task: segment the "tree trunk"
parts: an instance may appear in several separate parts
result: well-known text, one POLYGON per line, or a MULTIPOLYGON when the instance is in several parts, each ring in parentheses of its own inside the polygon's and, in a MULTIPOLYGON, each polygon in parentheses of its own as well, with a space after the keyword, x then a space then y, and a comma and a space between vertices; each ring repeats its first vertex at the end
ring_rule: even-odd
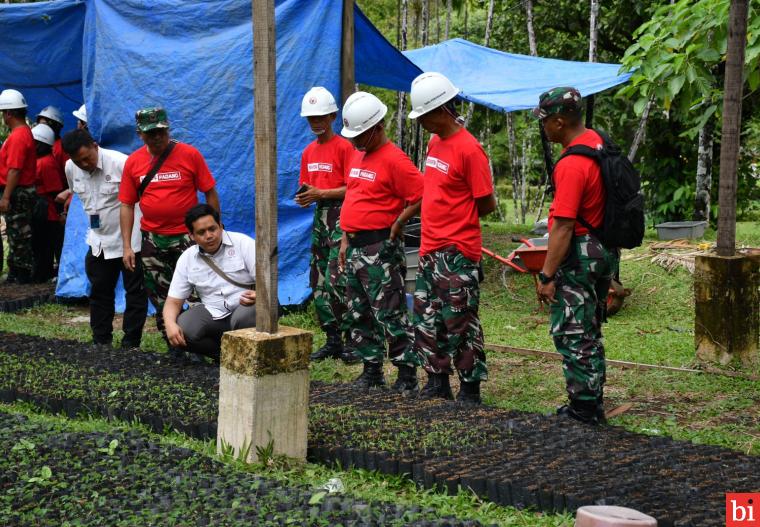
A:
POLYGON ((452 8, 452 0, 447 0, 446 12, 445 29, 445 39, 448 40, 450 33, 451 18, 452 8))
MULTIPOLYGON (((398 92, 398 115, 397 124, 398 134, 397 139, 399 148, 406 151, 405 131, 406 103, 406 96, 404 92, 398 92)), ((407 49, 408 0, 400 0, 400 44, 399 48, 402 52, 407 49)))
MULTIPOLYGON (((489 0, 484 40, 484 46, 488 47, 490 41, 491 31, 493 20, 494 4, 494 0, 489 0)), ((465 125, 469 124, 471 119, 474 112, 474 103, 470 103, 468 107, 467 113, 465 117, 465 125)), ((467 4, 465 1, 465 8, 467 4)))
POLYGON ((591 0, 590 7, 590 27, 589 50, 589 55, 588 62, 596 62, 596 51, 598 35, 598 22, 599 4, 599 0, 591 0))
POLYGON ((467 0, 464 0, 464 39, 468 39, 469 38, 468 27, 468 4, 467 0))
POLYGON ((434 0, 435 11, 436 29, 436 43, 439 43, 441 40, 441 34, 440 13, 440 9, 439 5, 441 0, 434 0))
POLYGON ((699 221, 705 220, 709 222, 710 215, 712 176, 713 150, 713 135, 714 123, 712 118, 711 118, 700 131, 699 138, 696 179, 695 205, 693 219, 699 221))
POLYGON ((427 46, 428 42, 429 26, 429 0, 422 0, 421 13, 421 43, 422 47, 427 46))
POLYGON ((537 56, 538 54, 533 22, 533 0, 525 0, 525 5, 527 24, 528 37, 530 54, 532 56, 537 56))
POLYGON ((519 205, 518 201, 520 174, 519 160, 516 150, 516 136, 514 126, 514 119, 512 113, 506 113, 506 120, 508 147, 512 180, 513 201, 515 218, 515 222, 519 224, 519 205))
POLYGON ((654 99, 652 97, 647 104, 644 109, 636 132, 628 154, 628 158, 631 163, 633 163, 639 147, 643 142, 645 137, 647 120, 652 107, 654 103, 654 99))
POLYGON ((732 0, 730 6, 724 92, 723 121, 721 139, 720 164, 719 205, 717 251, 720 256, 733 256, 735 251, 737 167, 739 154, 743 84, 743 71, 747 36, 748 0, 732 0))

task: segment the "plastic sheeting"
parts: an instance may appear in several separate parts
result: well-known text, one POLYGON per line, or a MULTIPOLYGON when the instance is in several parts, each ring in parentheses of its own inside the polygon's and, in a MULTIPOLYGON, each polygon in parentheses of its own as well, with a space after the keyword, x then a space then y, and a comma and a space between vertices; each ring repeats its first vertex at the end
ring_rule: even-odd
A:
POLYGON ((0 90, 11 88, 22 91, 28 103, 28 114, 32 120, 45 106, 54 105, 63 111, 66 129, 75 127, 77 120, 70 112, 82 105, 82 67, 81 52, 85 5, 81 0, 60 0, 62 1, 25 4, 0 5, 0 90))
MULTIPOLYGON (((146 105, 161 104, 167 109, 174 137, 197 147, 204 155, 217 182, 225 228, 254 235, 254 175, 251 5, 249 0, 222 0, 200 3, 171 0, 156 2, 133 0, 87 0, 83 53, 84 88, 91 130, 102 145, 128 153, 142 145, 134 130, 134 110, 146 105)), ((299 208, 292 200, 297 184, 301 150, 313 137, 299 114, 302 95, 313 85, 323 85, 337 95, 339 88, 341 13, 340 0, 282 1, 276 3, 277 45, 277 77, 279 260, 279 299, 282 304, 299 304, 309 295, 308 282, 309 241, 312 210, 299 208)), ((86 223, 80 204, 70 213, 57 294, 61 296, 84 296, 89 284, 83 271, 86 223)))
POLYGON ((558 86, 574 86, 585 96, 593 94, 628 81, 632 73, 618 74, 621 65, 614 64, 579 62, 536 57, 507 53, 475 44, 458 37, 436 45, 404 52, 405 56, 424 71, 437 71, 447 76, 462 92, 462 98, 498 111, 507 112, 534 108, 541 93, 558 86))

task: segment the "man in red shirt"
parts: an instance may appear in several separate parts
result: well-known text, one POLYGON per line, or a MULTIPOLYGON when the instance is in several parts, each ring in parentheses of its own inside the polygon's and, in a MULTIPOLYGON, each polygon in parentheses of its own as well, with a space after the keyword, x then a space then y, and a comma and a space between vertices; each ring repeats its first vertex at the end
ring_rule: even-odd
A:
POLYGON ((403 229, 406 222, 419 212, 423 181, 420 173, 403 151, 387 139, 382 121, 388 108, 375 96, 365 92, 356 92, 348 98, 343 108, 343 136, 350 138, 357 150, 349 164, 346 194, 340 217, 340 226, 343 231, 338 264, 347 271, 348 316, 352 345, 363 361, 364 371, 357 381, 358 386, 367 389, 385 385, 382 368, 386 340, 390 360, 400 371, 393 388, 405 395, 417 394, 416 366, 422 363, 413 350, 413 334, 406 307, 404 287, 406 268, 403 240, 403 229))
POLYGON ((30 283, 34 264, 31 240, 32 236, 31 222, 36 199, 35 183, 36 177, 36 148, 30 128, 26 123, 27 104, 22 94, 16 90, 8 89, 0 92, 0 113, 6 126, 10 129, 10 133, 0 149, 0 211, 5 217, 9 249, 8 254, 8 274, 6 283, 30 283))
POLYGON ((47 125, 54 131, 55 137, 55 141, 52 154, 59 166, 62 179, 62 184, 66 187, 65 170, 66 161, 70 158, 64 151, 61 144, 61 131, 64 125, 64 120, 62 112, 57 108, 53 106, 46 106, 36 117, 36 123, 42 123, 47 125))
POLYGON ((424 356, 428 382, 421 392, 422 397, 453 398, 449 382, 453 363, 461 380, 457 401, 480 404, 480 382, 487 379, 486 359, 483 347, 483 334, 478 315, 479 301, 479 268, 482 240, 479 218, 492 212, 496 205, 491 173, 487 156, 479 142, 462 126, 453 101, 460 91, 441 73, 429 72, 420 75, 412 83, 410 95, 413 108, 408 117, 419 120, 421 126, 432 134, 425 164, 422 206, 420 258, 416 281, 414 306, 415 348, 424 356))
MULTIPOLYGON (((133 152, 126 160, 119 189, 119 198, 121 202, 120 223, 123 246, 123 262, 127 271, 134 271, 136 257, 131 242, 135 204, 139 202, 141 213, 142 249, 140 255, 145 283, 149 298, 156 309, 156 326, 167 339, 162 314, 177 259, 192 243, 184 223, 185 213, 198 202, 197 191, 204 192, 207 203, 219 212, 220 206, 214 180, 201 153, 193 146, 170 139, 168 118, 164 109, 159 107, 148 107, 136 112, 137 133, 146 145, 133 152), (150 172, 154 174, 146 185, 143 181, 150 172)), ((169 346, 173 358, 179 358, 183 354, 169 346)))
POLYGON ((346 363, 358 362, 358 357, 350 351, 345 351, 341 332, 345 329, 345 276, 338 271, 338 256, 342 235, 339 219, 346 188, 346 170, 350 159, 354 152, 354 147, 348 140, 335 133, 332 126, 337 114, 337 106, 331 93, 323 87, 314 87, 305 94, 302 101, 301 116, 307 118, 310 128, 317 138, 307 146, 302 155, 299 183, 300 187, 294 201, 303 208, 316 202, 312 232, 310 287, 314 293, 314 302, 319 322, 327 338, 326 344, 311 355, 312 362, 330 357, 343 359, 346 363))
MULTIPOLYGON (((549 210, 549 242, 547 256, 539 279, 538 294, 542 300, 550 305, 550 331, 557 349, 563 356, 563 369, 570 403, 559 408, 557 413, 590 424, 604 424, 603 391, 606 370, 601 325, 605 318, 606 300, 611 279, 619 262, 617 251, 608 249, 581 224, 586 223, 597 229, 603 224, 606 194, 599 166, 595 160, 581 155, 570 155, 557 162, 552 176, 556 194, 549 210)), ((584 145, 601 150, 603 141, 599 134, 583 125, 581 96, 577 89, 570 87, 558 87, 543 93, 533 114, 540 119, 549 141, 562 144, 564 150, 573 145, 584 145)))
MULTIPOLYGON (((36 191, 38 195, 32 225, 33 236, 32 241, 34 256, 34 264, 33 280, 39 283, 46 282, 55 276, 54 269, 54 260, 58 247, 55 240, 62 238, 63 225, 59 221, 59 215, 54 198, 64 189, 61 183, 60 168, 53 154, 53 146, 55 142, 55 134, 53 129, 46 124, 40 123, 33 127, 32 132, 36 145, 37 156, 36 171, 36 191)), ((57 255, 60 259, 60 251, 57 255)))

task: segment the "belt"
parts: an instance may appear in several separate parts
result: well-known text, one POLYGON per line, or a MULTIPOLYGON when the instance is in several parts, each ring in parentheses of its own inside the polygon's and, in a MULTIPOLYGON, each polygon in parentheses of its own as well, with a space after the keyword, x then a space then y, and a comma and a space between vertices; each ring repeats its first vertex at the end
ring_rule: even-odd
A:
POLYGON ((354 232, 346 232, 349 245, 353 247, 362 247, 381 241, 389 239, 391 230, 390 228, 384 228, 384 229, 360 231, 354 232))
POLYGON ((327 199, 323 200, 317 200, 317 208, 328 208, 339 207, 343 204, 343 200, 337 199, 327 199))

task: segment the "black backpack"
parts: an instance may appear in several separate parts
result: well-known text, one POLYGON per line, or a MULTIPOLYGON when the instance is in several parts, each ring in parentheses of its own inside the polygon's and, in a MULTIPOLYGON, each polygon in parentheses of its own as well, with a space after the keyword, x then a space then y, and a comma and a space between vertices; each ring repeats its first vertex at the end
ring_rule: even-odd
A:
POLYGON ((583 145, 575 145, 568 148, 559 159, 572 155, 582 155, 594 159, 599 165, 604 186, 606 190, 606 199, 603 224, 598 228, 594 228, 580 216, 576 219, 604 244, 608 248, 625 248, 629 249, 640 246, 643 240, 645 227, 644 210, 644 200, 641 191, 640 176, 632 164, 617 145, 612 142, 606 134, 597 131, 603 141, 603 147, 599 150, 583 145))

